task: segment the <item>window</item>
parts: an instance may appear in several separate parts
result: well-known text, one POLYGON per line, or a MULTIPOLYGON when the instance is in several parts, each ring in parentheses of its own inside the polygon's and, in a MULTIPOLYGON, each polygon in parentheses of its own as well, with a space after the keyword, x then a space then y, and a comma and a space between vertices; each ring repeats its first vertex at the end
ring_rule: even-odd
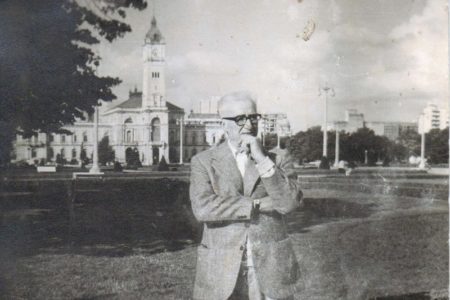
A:
POLYGON ((160 122, 159 118, 154 118, 151 123, 152 137, 152 141, 159 141, 161 140, 160 129, 160 122))
POLYGON ((126 133, 125 141, 128 143, 131 143, 132 141, 132 130, 127 130, 126 133))
POLYGON ((85 133, 83 133, 83 142, 87 142, 88 140, 87 134, 85 133))
POLYGON ((73 136, 73 142, 76 143, 77 141, 77 136, 75 133, 73 136))
POLYGON ((54 151, 52 147, 49 147, 48 150, 47 155, 47 159, 50 160, 54 157, 54 151))
POLYGON ((55 135, 51 134, 49 136, 49 141, 52 142, 54 141, 54 136, 55 135))
POLYGON ((34 158, 37 156, 36 150, 37 149, 33 148, 31 150, 31 157, 34 158))
POLYGON ((66 158, 65 157, 65 150, 63 149, 61 149, 60 154, 62 159, 66 158))
POLYGON ((67 137, 65 135, 61 135, 61 143, 65 143, 65 138, 67 137))
POLYGON ((76 158, 77 153, 75 148, 73 148, 72 151, 72 158, 76 158))

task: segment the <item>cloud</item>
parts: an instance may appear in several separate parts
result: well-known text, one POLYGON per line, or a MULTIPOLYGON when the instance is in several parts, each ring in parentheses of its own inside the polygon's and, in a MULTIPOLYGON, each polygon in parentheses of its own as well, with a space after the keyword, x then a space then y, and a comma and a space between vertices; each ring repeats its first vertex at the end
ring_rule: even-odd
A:
MULTIPOLYGON (((295 131, 322 123, 323 113, 323 98, 318 96, 318 88, 326 82, 337 92, 329 107, 330 120, 343 118, 345 109, 355 107, 362 110, 370 120, 411 120, 429 100, 439 99, 442 103, 448 98, 447 17, 444 0, 423 2, 419 5, 408 0, 362 0, 358 1, 346 0, 324 2, 284 0, 280 1, 242 1, 234 0, 230 2, 197 0, 193 6, 183 1, 168 1, 158 7, 158 22, 167 42, 167 66, 166 71, 167 95, 170 101, 187 109, 195 106, 198 99, 206 99, 236 90, 250 90, 258 96, 260 108, 267 112, 287 112, 295 131), (316 23, 315 30, 309 41, 305 42, 301 36, 308 19, 316 23)), ((128 90, 136 84, 141 88, 142 74, 141 49, 142 39, 148 29, 148 15, 133 20, 133 33, 116 43, 114 47, 105 46, 103 63, 101 71, 124 79, 124 83, 115 90, 121 99, 127 98, 128 90)))
POLYGON ((187 71, 203 73, 210 74, 216 74, 229 75, 234 73, 239 67, 233 62, 232 58, 222 53, 218 52, 208 51, 203 51, 197 50, 195 51, 191 51, 182 56, 169 57, 167 62, 169 67, 171 68, 173 72, 182 72, 187 71))

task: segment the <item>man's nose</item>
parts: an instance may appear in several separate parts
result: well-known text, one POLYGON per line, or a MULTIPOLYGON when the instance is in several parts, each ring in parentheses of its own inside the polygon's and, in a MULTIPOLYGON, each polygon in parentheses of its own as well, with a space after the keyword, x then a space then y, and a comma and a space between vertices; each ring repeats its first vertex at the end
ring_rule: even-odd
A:
POLYGON ((250 119, 251 118, 247 118, 245 122, 244 127, 250 129, 254 126, 253 125, 250 119))

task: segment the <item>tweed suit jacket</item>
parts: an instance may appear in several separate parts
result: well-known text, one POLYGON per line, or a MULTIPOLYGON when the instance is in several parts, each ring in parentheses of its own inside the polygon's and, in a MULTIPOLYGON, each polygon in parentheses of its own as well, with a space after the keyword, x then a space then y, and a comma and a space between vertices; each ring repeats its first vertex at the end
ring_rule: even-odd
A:
POLYGON ((267 153, 275 164, 275 171, 272 177, 261 178, 252 159, 249 163, 243 179, 240 173, 229 145, 225 142, 193 157, 191 161, 191 172, 190 195, 193 212, 198 221, 204 224, 202 240, 198 250, 197 267, 194 291, 194 299, 227 299, 231 294, 236 283, 247 238, 251 240, 253 262, 257 279, 262 292, 272 298, 284 298, 293 294, 300 277, 298 265, 285 225, 284 215, 296 209, 300 204, 302 194, 297 184, 292 162, 287 152, 280 150, 276 153, 267 153), (253 210, 253 199, 272 197, 275 209, 272 213, 256 214, 253 210))

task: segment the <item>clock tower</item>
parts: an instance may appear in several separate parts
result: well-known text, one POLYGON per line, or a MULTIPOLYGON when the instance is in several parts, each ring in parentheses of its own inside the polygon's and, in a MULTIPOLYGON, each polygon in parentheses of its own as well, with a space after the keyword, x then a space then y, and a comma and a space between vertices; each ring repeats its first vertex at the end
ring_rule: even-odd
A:
POLYGON ((142 108, 166 107, 165 92, 165 41, 157 25, 156 18, 152 17, 151 26, 145 37, 145 43, 143 47, 143 85, 142 108))

